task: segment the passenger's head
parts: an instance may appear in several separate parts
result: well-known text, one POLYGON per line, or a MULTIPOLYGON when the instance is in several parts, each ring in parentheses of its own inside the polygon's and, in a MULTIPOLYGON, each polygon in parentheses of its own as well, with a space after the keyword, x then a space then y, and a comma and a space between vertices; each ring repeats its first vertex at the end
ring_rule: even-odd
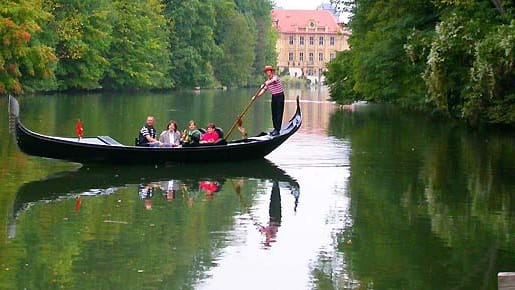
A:
POLYGON ((153 126, 154 122, 154 116, 148 116, 146 122, 147 125, 149 126, 153 126))
POLYGON ((166 195, 166 199, 167 201, 171 201, 175 199, 176 195, 176 190, 170 189, 172 190, 167 190, 166 195))
POLYGON ((191 120, 189 122, 189 129, 192 130, 196 129, 196 126, 195 121, 191 120))
POLYGON ((145 199, 144 201, 145 205, 145 209, 148 210, 152 210, 152 201, 149 197, 149 199, 145 199))
POLYGON ((208 123, 207 126, 207 131, 210 132, 214 131, 216 128, 215 124, 213 123, 208 123))
POLYGON ((177 131, 178 129, 177 123, 173 120, 170 120, 167 125, 167 129, 170 130, 177 131))

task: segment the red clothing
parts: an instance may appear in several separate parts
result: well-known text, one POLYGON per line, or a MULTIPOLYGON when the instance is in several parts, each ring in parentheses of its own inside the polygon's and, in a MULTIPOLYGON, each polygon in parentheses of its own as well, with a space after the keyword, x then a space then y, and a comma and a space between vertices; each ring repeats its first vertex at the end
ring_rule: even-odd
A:
POLYGON ((204 133, 201 137, 201 141, 212 142, 216 142, 219 138, 219 136, 217 132, 215 131, 211 132, 204 133))
POLYGON ((204 190, 209 193, 213 193, 217 191, 218 189, 218 184, 214 182, 206 181, 201 181, 200 184, 200 189, 204 190))

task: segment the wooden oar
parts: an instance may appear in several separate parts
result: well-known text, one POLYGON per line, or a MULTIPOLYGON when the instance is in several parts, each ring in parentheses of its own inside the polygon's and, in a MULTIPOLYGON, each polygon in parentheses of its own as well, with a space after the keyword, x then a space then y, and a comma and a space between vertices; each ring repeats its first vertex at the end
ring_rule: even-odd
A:
POLYGON ((229 137, 238 123, 244 116, 250 108, 254 102, 257 98, 257 96, 262 89, 264 88, 265 84, 262 84, 260 87, 253 96, 250 101, 244 109, 243 111, 238 117, 228 132, 225 137, 226 140, 229 140, 229 137))

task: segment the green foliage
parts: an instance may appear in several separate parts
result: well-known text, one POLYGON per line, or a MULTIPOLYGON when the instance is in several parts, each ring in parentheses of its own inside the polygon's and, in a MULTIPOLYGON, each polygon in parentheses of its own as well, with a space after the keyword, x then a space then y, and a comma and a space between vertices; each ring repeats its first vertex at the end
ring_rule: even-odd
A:
POLYGON ((214 61, 215 66, 214 70, 216 78, 224 85, 231 86, 246 86, 249 82, 253 72, 253 64, 255 57, 254 49, 256 41, 256 34, 252 29, 255 25, 251 17, 247 18, 236 10, 233 1, 221 1, 216 3, 217 19, 218 19, 215 37, 217 43, 224 55, 214 61))
POLYGON ((49 77, 52 75, 51 66, 56 59, 52 49, 47 45, 33 40, 34 35, 41 31, 40 24, 46 19, 50 19, 51 15, 43 11, 41 1, 0 1, 0 37, 1 41, 0 50, 0 94, 11 93, 23 93, 22 81, 49 77))
POLYGON ((170 41, 170 53, 172 62, 172 66, 170 72, 171 76, 178 86, 183 87, 208 86, 213 83, 213 70, 211 61, 220 55, 221 51, 214 41, 214 28, 216 24, 213 0, 181 0, 177 1, 164 1, 166 5, 166 17, 171 18, 172 26, 170 41))
POLYGON ((277 32, 273 27, 270 12, 272 8, 272 3, 267 0, 261 0, 257 1, 253 0, 235 0, 238 11, 246 15, 251 29, 255 35, 256 42, 253 48, 255 52, 255 57, 253 65, 254 71, 251 77, 252 79, 248 85, 256 85, 262 82, 263 75, 262 70, 265 65, 271 65, 275 66, 277 60, 276 43, 278 37, 277 32))
POLYGON ((170 60, 168 56, 168 30, 166 20, 162 13, 163 7, 158 0, 140 1, 120 1, 113 1, 115 7, 116 15, 114 19, 113 39, 108 56, 110 60, 110 65, 103 81, 103 87, 113 89, 154 88, 171 88, 171 81, 168 77, 168 72, 170 68, 170 60))
POLYGON ((40 0, 4 1, 0 7, 0 34, 3 42, 0 48, 0 93, 12 92, 21 93, 24 88, 29 91, 51 91, 112 89, 158 89, 174 87, 210 87, 220 83, 231 86, 246 86, 260 83, 264 64, 274 64, 276 59, 275 46, 276 37, 272 26, 270 12, 272 5, 268 0, 251 1, 247 0, 165 0, 125 1, 93 0, 84 2, 79 0, 40 0))
POLYGON ((450 115, 454 117, 458 117, 461 110, 462 100, 460 97, 462 87, 460 84, 467 82, 468 76, 467 71, 472 62, 473 52, 473 39, 477 39, 476 29, 466 29, 462 24, 464 19, 456 15, 452 15, 447 21, 443 21, 436 26, 436 33, 431 44, 431 50, 428 57, 425 78, 429 91, 429 97, 428 101, 433 102, 439 110, 446 111, 450 115))
POLYGON ((217 82, 230 86, 244 86, 255 83, 254 79, 262 75, 262 67, 266 64, 275 62, 275 39, 272 30, 270 11, 272 7, 269 1, 263 0, 256 1, 232 0, 216 1, 211 0, 193 1, 166 1, 166 15, 170 18, 172 27, 170 40, 172 68, 170 74, 179 87, 209 86, 217 82))
POLYGON ((78 0, 47 0, 45 4, 46 9, 54 15, 54 20, 47 23, 44 29, 48 31, 46 41, 55 48, 58 61, 55 71, 56 81, 55 86, 48 89, 68 90, 73 89, 95 89, 100 88, 100 83, 109 64, 106 54, 112 41, 112 24, 111 19, 113 8, 111 1, 103 0, 82 1, 78 0))
POLYGON ((332 2, 353 8, 354 15, 350 24, 352 35, 349 41, 352 48, 345 61, 341 59, 336 60, 329 66, 328 81, 333 99, 344 102, 352 101, 357 94, 366 99, 383 102, 398 103, 412 107, 422 107, 458 119, 464 119, 474 124, 485 122, 509 124, 515 125, 513 81, 514 77, 513 52, 513 19, 515 8, 513 3, 496 0, 471 1, 467 0, 400 1, 382 1, 358 0, 351 2, 344 0, 332 2), (346 86, 339 82, 344 78, 348 80, 346 86))
POLYGON ((335 59, 327 65, 328 70, 325 73, 325 80, 328 85, 330 90, 331 98, 341 104, 348 104, 361 99, 361 95, 354 90, 355 81, 352 74, 353 64, 352 62, 353 58, 353 50, 338 53, 335 59))
POLYGON ((328 84, 332 89, 331 93, 339 95, 334 99, 339 99, 343 95, 349 96, 352 101, 357 95, 369 100, 411 104, 417 104, 421 102, 422 89, 417 85, 421 82, 420 73, 420 62, 411 62, 404 50, 409 37, 416 31, 421 30, 434 22, 435 13, 431 4, 422 2, 417 5, 412 5, 399 1, 356 1, 355 14, 351 23, 352 35, 349 41, 352 47, 350 55, 344 62, 337 60, 342 68, 337 68, 338 64, 331 64, 328 75, 341 74, 342 69, 346 71, 344 76, 352 82, 352 87, 333 84, 330 77, 328 84), (335 70, 340 72, 334 73, 330 70, 335 70), (337 92, 343 88, 345 92, 337 92))
POLYGON ((510 24, 501 26, 487 36, 475 45, 474 60, 470 73, 471 81, 471 85, 465 97, 464 108, 464 117, 473 122, 481 121, 494 123, 511 124, 515 124, 515 88, 514 84, 515 78, 515 21, 512 20, 510 24))

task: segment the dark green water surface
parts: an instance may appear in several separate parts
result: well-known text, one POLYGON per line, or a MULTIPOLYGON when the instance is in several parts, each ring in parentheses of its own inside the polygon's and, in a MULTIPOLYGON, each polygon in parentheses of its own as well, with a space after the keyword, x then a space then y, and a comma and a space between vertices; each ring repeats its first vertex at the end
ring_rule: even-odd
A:
MULTIPOLYGON (((515 272, 515 132, 490 129, 472 130, 460 125, 387 106, 364 104, 341 110, 329 102, 327 90, 293 90, 288 90, 284 120, 288 119, 295 110, 294 98, 299 94, 304 118, 301 130, 264 160, 238 163, 153 166, 148 167, 90 166, 26 156, 18 150, 9 130, 6 98, 0 99, 0 278, 0 289, 497 289, 497 272, 515 272)), ((219 91, 21 97, 21 120, 31 130, 50 135, 75 136, 75 120, 82 119, 86 136, 108 135, 125 144, 132 144, 147 115, 155 115, 158 131, 163 130, 168 120, 175 119, 182 130, 191 118, 203 127, 210 121, 227 130, 248 101, 252 90, 219 91)), ((265 95, 256 102, 244 120, 244 126, 251 135, 271 129, 270 96, 265 95)))

